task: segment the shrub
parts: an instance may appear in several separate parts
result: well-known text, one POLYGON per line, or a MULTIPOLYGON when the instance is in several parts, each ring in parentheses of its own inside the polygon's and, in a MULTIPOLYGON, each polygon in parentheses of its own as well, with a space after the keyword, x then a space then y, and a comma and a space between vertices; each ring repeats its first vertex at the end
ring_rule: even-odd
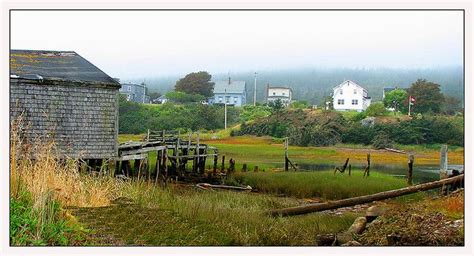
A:
POLYGON ((390 148, 394 147, 393 146, 393 142, 386 133, 380 133, 376 135, 372 141, 372 146, 377 149, 390 148))
POLYGON ((388 113, 383 103, 381 102, 374 102, 376 103, 372 103, 365 111, 365 114, 368 116, 382 116, 387 114, 388 113))

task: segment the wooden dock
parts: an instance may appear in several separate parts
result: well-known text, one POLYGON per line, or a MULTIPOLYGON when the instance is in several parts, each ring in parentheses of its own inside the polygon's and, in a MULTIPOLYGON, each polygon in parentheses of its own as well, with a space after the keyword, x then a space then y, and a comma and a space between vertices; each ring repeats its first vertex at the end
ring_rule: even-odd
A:
POLYGON ((130 177, 146 178, 156 182, 165 181, 170 178, 179 179, 183 179, 190 176, 199 177, 204 176, 206 168, 206 161, 210 156, 213 160, 212 169, 213 174, 218 175, 217 165, 218 161, 218 149, 209 145, 201 143, 199 133, 180 134, 180 132, 174 131, 149 131, 142 142, 126 142, 119 145, 118 150, 118 157, 115 163, 115 174, 130 177), (156 154, 156 164, 152 170, 150 155, 156 154), (130 162, 133 161, 133 169, 130 162))

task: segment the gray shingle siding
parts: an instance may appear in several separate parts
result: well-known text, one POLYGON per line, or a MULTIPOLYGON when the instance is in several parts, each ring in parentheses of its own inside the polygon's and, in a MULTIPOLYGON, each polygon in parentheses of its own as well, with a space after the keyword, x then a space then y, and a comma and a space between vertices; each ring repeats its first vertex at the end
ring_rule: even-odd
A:
POLYGON ((77 158, 109 158, 117 156, 118 104, 118 88, 84 83, 81 87, 67 82, 41 82, 29 80, 10 78, 10 117, 12 121, 23 112, 26 127, 25 131, 27 138, 31 140, 38 136, 44 136, 49 135, 55 142, 59 155, 77 158))

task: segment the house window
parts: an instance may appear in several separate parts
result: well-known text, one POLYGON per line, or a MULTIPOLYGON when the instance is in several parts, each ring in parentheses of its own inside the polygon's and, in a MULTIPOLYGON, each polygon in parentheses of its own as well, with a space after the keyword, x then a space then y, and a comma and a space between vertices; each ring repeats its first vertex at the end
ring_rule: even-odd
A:
POLYGON ((230 99, 230 96, 226 96, 226 103, 229 103, 230 99))
POLYGON ((282 95, 285 96, 285 93, 283 91, 282 95))
POLYGON ((131 86, 128 86, 128 90, 130 93, 131 89, 131 86))
POLYGON ((238 100, 238 97, 234 97, 234 104, 236 104, 238 100))
POLYGON ((276 95, 275 91, 274 93, 273 91, 273 95, 276 95))
POLYGON ((340 95, 342 95, 343 94, 343 90, 342 89, 339 91, 340 95))
POLYGON ((357 99, 353 99, 352 101, 352 105, 358 105, 358 100, 357 99))
POLYGON ((338 99, 338 105, 344 105, 344 99, 338 99))
POLYGON ((354 89, 353 92, 355 94, 357 94, 357 89, 354 89))
POLYGON ((223 100, 223 99, 220 95, 218 98, 218 100, 221 104, 223 100))

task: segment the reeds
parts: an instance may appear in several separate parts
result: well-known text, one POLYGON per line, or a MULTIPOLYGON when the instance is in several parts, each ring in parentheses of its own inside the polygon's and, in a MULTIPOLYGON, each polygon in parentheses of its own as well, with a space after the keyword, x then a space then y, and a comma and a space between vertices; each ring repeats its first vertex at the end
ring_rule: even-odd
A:
POLYGON ((116 190, 113 179, 109 177, 94 177, 87 175, 81 175, 78 168, 79 164, 78 160, 59 158, 55 150, 55 143, 46 136, 39 136, 33 139, 26 135, 27 126, 25 126, 21 115, 11 123, 10 146, 10 192, 11 200, 26 201, 34 224, 30 233, 34 237, 29 240, 44 242, 45 228, 60 222, 61 209, 59 205, 63 207, 69 206, 88 207, 104 206, 108 205, 116 190))

